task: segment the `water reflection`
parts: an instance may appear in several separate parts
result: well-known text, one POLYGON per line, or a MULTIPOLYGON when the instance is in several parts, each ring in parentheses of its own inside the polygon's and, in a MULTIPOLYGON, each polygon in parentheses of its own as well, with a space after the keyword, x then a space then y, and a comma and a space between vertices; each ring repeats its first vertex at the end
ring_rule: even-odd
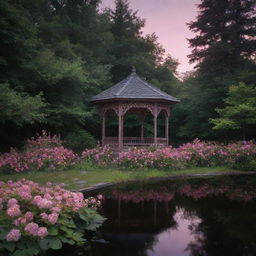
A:
POLYGON ((101 212, 108 219, 99 231, 99 236, 110 243, 92 243, 90 251, 80 248, 67 248, 56 255, 107 256, 197 256, 256 256, 256 175, 248 176, 229 176, 210 178, 178 179, 171 181, 151 182, 129 183, 117 186, 103 194, 105 198, 102 205, 101 212))
POLYGON ((93 255, 103 255, 123 256, 179 256, 230 255, 235 256, 248 255, 256 255, 256 233, 255 216, 256 180, 254 176, 246 177, 232 177, 204 179, 181 179, 171 182, 126 184, 115 188, 107 193, 101 212, 109 219, 101 229, 103 238, 110 241, 110 245, 93 245, 93 255))
POLYGON ((176 226, 167 229, 154 237, 154 243, 151 249, 146 250, 146 255, 151 256, 156 256, 160 255, 165 256, 189 256, 190 254, 188 247, 189 244, 192 244, 199 239, 198 234, 191 232, 200 224, 201 220, 195 216, 195 217, 187 219, 186 216, 184 219, 184 210, 185 209, 181 208, 176 210, 174 217, 175 223, 176 221, 176 226))

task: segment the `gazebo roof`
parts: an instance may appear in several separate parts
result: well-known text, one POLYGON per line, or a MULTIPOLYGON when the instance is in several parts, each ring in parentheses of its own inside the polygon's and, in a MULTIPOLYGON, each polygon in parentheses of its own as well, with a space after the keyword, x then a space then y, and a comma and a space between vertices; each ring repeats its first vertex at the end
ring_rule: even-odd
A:
POLYGON ((167 101, 171 103, 177 103, 181 101, 172 96, 164 92, 143 80, 136 74, 135 68, 134 67, 132 73, 126 78, 115 85, 109 88, 95 96, 91 98, 91 102, 98 103, 106 101, 119 100, 150 100, 167 101))

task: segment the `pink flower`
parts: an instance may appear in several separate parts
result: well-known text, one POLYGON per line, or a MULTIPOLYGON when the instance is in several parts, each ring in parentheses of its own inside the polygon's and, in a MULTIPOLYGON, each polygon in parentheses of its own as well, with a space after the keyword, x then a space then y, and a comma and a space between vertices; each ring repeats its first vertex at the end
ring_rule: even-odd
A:
POLYGON ((56 213, 52 213, 48 215, 48 220, 51 224, 55 224, 58 220, 58 216, 60 216, 56 213))
POLYGON ((12 223, 13 225, 18 226, 20 225, 20 219, 22 218, 19 218, 15 219, 12 223))
POLYGON ((28 222, 32 221, 34 216, 33 217, 33 213, 28 211, 29 212, 26 212, 24 216, 28 222))
POLYGON ((34 223, 35 222, 31 222, 27 224, 24 229, 25 231, 33 235, 33 236, 37 236, 37 233, 39 228, 38 224, 34 223))
POLYGON ((21 214, 21 213, 19 205, 15 205, 11 206, 11 207, 7 209, 7 213, 10 217, 14 217, 22 215, 21 214))
POLYGON ((103 198, 103 195, 99 194, 98 196, 97 194, 97 198, 100 200, 104 199, 103 198))
POLYGON ((53 204, 52 201, 51 201, 47 199, 43 198, 42 200, 37 203, 37 204, 40 209, 44 208, 47 209, 51 208, 53 204))
POLYGON ((13 229, 7 234, 6 239, 8 241, 12 241, 16 242, 20 239, 21 235, 21 234, 20 230, 16 229, 13 229))
POLYGON ((42 199, 42 197, 38 195, 36 196, 35 196, 32 202, 33 204, 37 205, 42 199))
POLYGON ((19 202, 14 198, 8 200, 8 205, 7 203, 8 208, 13 206, 17 204, 19 202))
POLYGON ((51 209, 52 211, 53 212, 59 213, 61 210, 59 207, 54 207, 51 209))
POLYGON ((47 214, 44 212, 39 215, 43 220, 48 220, 48 214, 47 214))
POLYGON ((48 235, 48 232, 46 227, 40 227, 37 232, 37 235, 41 238, 43 238, 48 235))
POLYGON ((30 200, 32 198, 31 194, 25 191, 21 191, 18 193, 21 198, 21 199, 26 200, 30 200))

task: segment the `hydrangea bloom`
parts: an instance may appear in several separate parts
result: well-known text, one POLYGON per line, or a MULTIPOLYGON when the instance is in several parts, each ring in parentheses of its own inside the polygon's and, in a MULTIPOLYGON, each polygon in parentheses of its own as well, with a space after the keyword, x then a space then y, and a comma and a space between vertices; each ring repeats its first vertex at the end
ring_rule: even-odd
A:
POLYGON ((16 204, 12 206, 7 209, 7 214, 11 217, 16 217, 21 215, 20 206, 16 204))
POLYGON ((39 227, 37 234, 40 238, 43 238, 48 235, 48 232, 46 227, 39 227))
POLYGON ((38 231, 39 227, 37 223, 32 222, 28 223, 25 227, 24 230, 25 231, 29 233, 34 236, 37 236, 38 231))
POLYGON ((19 241, 21 234, 41 239, 48 235, 48 228, 54 225, 58 224, 58 220, 61 215, 66 216, 74 215, 79 211, 87 207, 95 208, 100 205, 99 199, 90 198, 84 199, 83 193, 76 193, 64 189, 62 185, 53 185, 52 183, 48 183, 44 187, 34 182, 23 179, 16 182, 11 181, 5 182, 0 182, 0 207, 5 210, 0 212, 0 217, 4 214, 4 220, 8 219, 10 227, 10 231, 6 237, 7 241, 19 241), (28 193, 31 197, 24 197, 24 193, 28 193), (45 227, 41 227, 43 222, 45 227))
MULTIPOLYGON (((18 172, 29 170, 40 170, 49 169, 54 170, 59 167, 64 168, 73 164, 77 161, 78 157, 70 150, 63 147, 60 139, 56 136, 51 136, 44 131, 43 131, 41 136, 35 137, 37 138, 28 139, 25 148, 27 149, 21 153, 14 149, 7 153, 0 155, 0 168, 6 170, 18 172)), ((28 189, 24 189, 24 199, 30 199, 29 187, 28 189)))
POLYGON ((114 155, 109 152, 109 148, 107 149, 100 147, 93 149, 87 150, 82 153, 82 158, 88 161, 92 161, 95 163, 100 165, 113 164, 124 167, 135 168, 159 168, 178 169, 182 169, 193 166, 206 166, 229 165, 233 165, 243 160, 251 159, 256 157, 256 144, 252 141, 242 141, 226 145, 221 143, 200 141, 199 139, 195 139, 193 142, 184 144, 178 148, 157 146, 146 148, 130 148, 128 151, 119 153, 118 157, 114 157, 114 155))
POLYGON ((21 237, 21 233, 19 229, 13 229, 7 234, 6 239, 8 241, 13 241, 17 242, 20 238, 21 237))

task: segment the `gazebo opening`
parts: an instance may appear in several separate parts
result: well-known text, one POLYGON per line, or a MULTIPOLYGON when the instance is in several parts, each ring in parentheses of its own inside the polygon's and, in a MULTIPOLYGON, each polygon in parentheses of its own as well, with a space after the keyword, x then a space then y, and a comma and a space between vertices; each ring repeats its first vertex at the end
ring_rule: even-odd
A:
POLYGON ((167 94, 143 80, 136 74, 135 69, 133 69, 132 74, 117 84, 93 97, 91 101, 96 104, 98 104, 102 119, 102 145, 108 145, 121 151, 124 147, 139 146, 148 146, 154 144, 160 144, 165 146, 169 146, 169 127, 170 105, 180 101, 172 96, 167 94))
POLYGON ((105 117, 106 117, 105 134, 106 137, 118 137, 118 117, 115 112, 115 111, 111 109, 107 111, 106 112, 105 117))

